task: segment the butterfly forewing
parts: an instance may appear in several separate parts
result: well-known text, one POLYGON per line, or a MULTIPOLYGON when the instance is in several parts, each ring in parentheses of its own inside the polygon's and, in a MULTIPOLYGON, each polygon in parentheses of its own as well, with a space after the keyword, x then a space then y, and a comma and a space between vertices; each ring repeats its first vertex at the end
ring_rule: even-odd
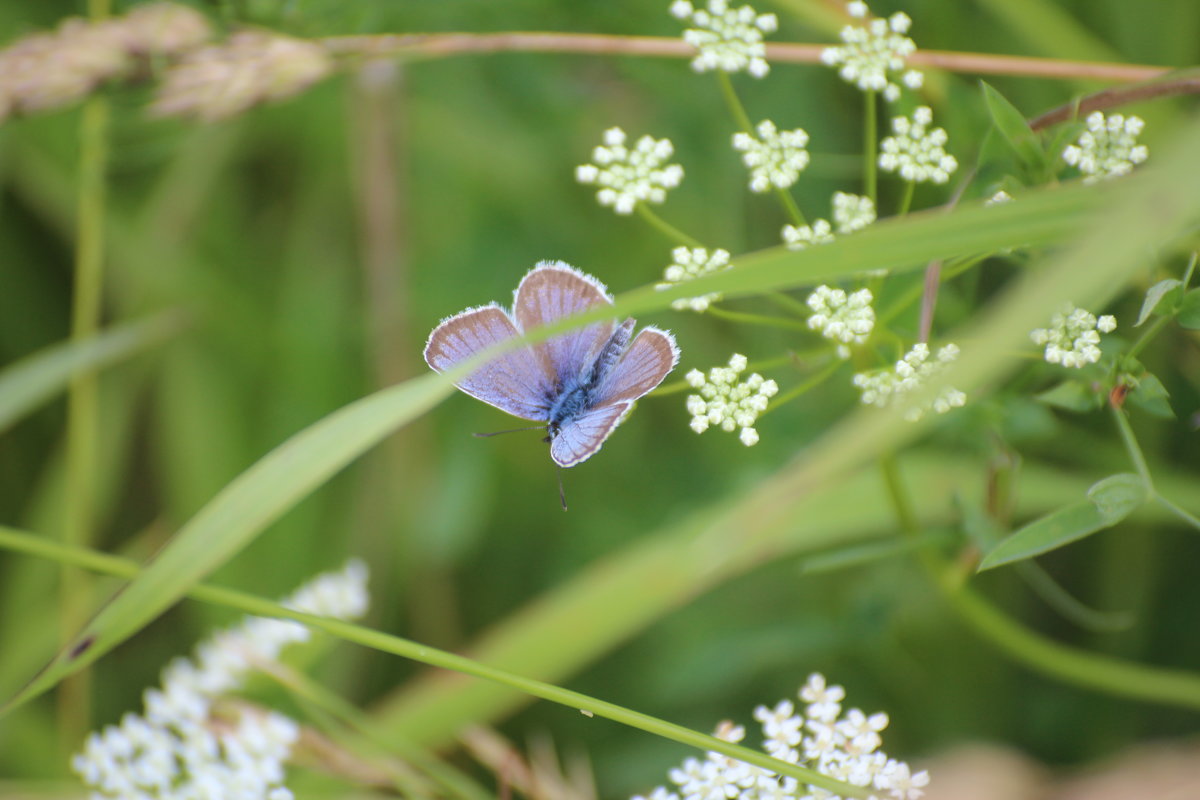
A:
MULTIPOLYGON (((593 279, 561 263, 543 263, 527 274, 515 292, 514 315, 521 330, 527 331, 599 305, 612 303, 603 286, 593 279)), ((548 373, 563 378, 576 377, 593 362, 613 332, 613 321, 606 320, 564 333, 533 346, 548 373)))
POLYGON ((570 467, 585 460, 598 450, 603 442, 617 425, 630 406, 626 401, 589 409, 564 423, 551 440, 551 455, 553 460, 562 467, 570 467))
POLYGON ((637 334, 617 364, 606 373, 593 398, 594 405, 601 405, 618 402, 631 402, 657 387, 678 362, 678 350, 672 335, 656 328, 648 327, 637 334))
MULTIPOLYGON (((464 392, 482 401, 521 418, 537 421, 546 421, 548 413, 548 399, 554 391, 552 380, 531 348, 522 347, 491 361, 455 384, 464 392)), ((504 309, 493 304, 465 311, 445 320, 431 333, 424 355, 429 366, 439 372, 443 372, 490 347, 519 335, 516 325, 504 309)))

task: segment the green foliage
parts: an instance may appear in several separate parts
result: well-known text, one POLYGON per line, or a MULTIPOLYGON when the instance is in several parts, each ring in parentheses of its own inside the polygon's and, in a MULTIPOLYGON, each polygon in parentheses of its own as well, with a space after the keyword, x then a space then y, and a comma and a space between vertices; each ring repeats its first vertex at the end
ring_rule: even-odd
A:
MULTIPOLYGON (((1087 762, 1120 747, 1189 730, 1200 651, 1173 615, 1200 605, 1194 575, 1196 495, 1200 456, 1189 420, 1200 403, 1195 341, 1200 303, 1185 256, 1197 248, 1200 131, 1168 100, 1145 104, 1152 158, 1135 175, 1095 186, 1052 186, 1079 122, 1033 133, 1026 113, 1076 101, 1090 84, 997 77, 982 86, 954 73, 931 74, 924 94, 960 163, 981 167, 964 198, 1008 188, 1015 202, 942 208, 958 186, 917 188, 913 213, 887 218, 908 201, 902 181, 881 175, 878 224, 797 253, 779 247, 779 228, 794 221, 772 195, 750 195, 719 86, 680 60, 578 53, 413 53, 371 73, 354 61, 303 94, 209 126, 145 116, 152 81, 107 88, 109 162, 103 215, 104 291, 100 333, 71 340, 80 173, 79 109, 8 119, 0 129, 0 237, 6 257, 0 280, 0 520, 37 535, 0 531, 0 772, 32 787, 68 777, 67 758, 87 730, 119 720, 167 662, 231 616, 355 555, 370 563, 373 614, 357 629, 330 627, 367 648, 330 647, 314 670, 327 692, 366 710, 360 722, 382 748, 448 748, 464 725, 494 725, 520 743, 534 730, 589 752, 604 797, 645 791, 682 752, 675 745, 544 702, 517 678, 543 681, 702 731, 794 692, 812 670, 823 670, 865 707, 889 710, 900 756, 985 737, 1009 742, 1047 761, 1087 762), (512 425, 428 371, 420 356, 427 332, 447 313, 507 297, 520 274, 545 258, 561 258, 602 279, 617 293, 616 313, 673 329, 684 351, 680 367, 587 463, 562 475, 571 511, 559 509, 555 473, 537 432, 478 441, 469 434, 512 425), (656 213, 676 227, 733 253, 734 269, 656 292, 673 243, 635 217, 616 217, 572 176, 609 126, 671 139, 687 178, 656 213), (967 394, 967 408, 909 424, 898 409, 863 409, 851 375, 892 364, 919 339, 926 267, 942 262, 932 340, 959 342, 964 354, 943 376, 967 394), (782 388, 753 446, 687 429, 682 374, 726 362, 735 351, 782 388), (127 584, 62 572, 60 562, 125 574, 72 550, 34 549, 29 540, 58 541, 83 498, 68 486, 68 387, 84 373, 98 375, 88 546, 144 565, 127 584), (845 362, 795 314, 809 288, 821 282, 877 289, 878 330, 845 362), (1028 335, 1067 300, 1120 320, 1099 361, 1078 371, 1043 363, 1028 335), (426 644, 518 677, 507 681, 416 671, 426 644), (60 692, 32 700, 87 667, 92 703, 59 716, 60 692), (670 300, 721 291, 726 318, 670 311, 670 300), (1061 712, 1031 725, 1014 696, 1028 691, 1061 712), (957 562, 973 564, 990 572, 956 595, 957 562), (1033 601, 1019 577, 1037 555, 1043 573, 1033 601), (1136 620, 1137 637, 1124 635, 1092 606, 1136 620), (740 324, 774 315, 791 325, 740 324), (1018 609, 1007 622, 988 603, 1018 609)), ((300 37, 546 29, 618 35, 678 35, 665 5, 526 2, 365 3, 236 0, 194 5, 224 29, 248 22, 300 37)), ((1077 18, 1051 2, 981 5, 1000 25, 981 25, 970 3, 911 3, 920 47, 1145 62, 1147 42, 1163 41, 1170 63, 1200 62, 1193 3, 1147 17, 1143 44, 1117 24, 1125 4, 1104 0, 1077 18)), ((750 117, 808 130, 813 161, 791 193, 810 220, 827 214, 832 191, 861 191, 861 97, 823 66, 774 63, 766 80, 731 79, 750 117)), ((781 2, 778 41, 831 41, 838 27, 819 3, 781 2)), ((50 27, 76 3, 6 5, 0 19, 12 34, 50 27)))

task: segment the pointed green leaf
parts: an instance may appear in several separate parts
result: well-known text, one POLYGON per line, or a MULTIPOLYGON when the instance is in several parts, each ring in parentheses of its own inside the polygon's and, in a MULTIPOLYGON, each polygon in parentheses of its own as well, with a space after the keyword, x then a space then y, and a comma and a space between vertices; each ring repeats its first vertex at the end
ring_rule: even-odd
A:
POLYGON ((1111 526, 1111 524, 1095 504, 1088 500, 1057 510, 1019 529, 989 552, 981 562, 978 571, 982 571, 1031 558, 1058 548, 1111 526))
POLYGON ((1142 325, 1149 317, 1167 294, 1178 287, 1182 286, 1181 281, 1174 279, 1165 279, 1152 286, 1147 292, 1134 328, 1142 325))
POLYGON ((1119 473, 1100 480, 1088 489, 1087 496, 1110 526, 1122 520, 1145 502, 1148 496, 1148 490, 1144 481, 1139 475, 1128 473, 1119 473))
POLYGON ((1175 414, 1169 403, 1169 394, 1159 379, 1152 374, 1147 374, 1138 379, 1137 385, 1128 396, 1129 402, 1134 406, 1155 416, 1165 419, 1175 419, 1175 414))
POLYGON ((1200 289, 1194 289, 1184 294, 1176 320, 1182 327, 1193 330, 1200 330, 1200 289))
POLYGON ((1075 379, 1065 381, 1050 389, 1036 395, 1035 399, 1044 404, 1065 410, 1083 413, 1092 411, 1100 407, 1102 400, 1099 394, 1086 382, 1075 379))
POLYGON ((981 81, 986 105, 996 128, 1021 162, 1037 173, 1045 169, 1047 160, 1037 136, 1029 126, 1023 114, 992 86, 981 81))

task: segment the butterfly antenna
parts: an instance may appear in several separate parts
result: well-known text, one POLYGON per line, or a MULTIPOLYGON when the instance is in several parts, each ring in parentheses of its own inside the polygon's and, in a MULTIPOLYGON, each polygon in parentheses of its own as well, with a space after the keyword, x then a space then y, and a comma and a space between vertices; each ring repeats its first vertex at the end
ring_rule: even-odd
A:
POLYGON ((485 438, 505 434, 535 430, 545 430, 545 426, 531 426, 512 429, 510 429, 492 432, 476 432, 472 434, 474 437, 481 438, 485 438))
POLYGON ((560 502, 565 513, 568 509, 567 503, 565 499, 565 493, 563 485, 562 472, 562 467, 556 463, 556 471, 558 479, 558 483, 560 498, 560 502))

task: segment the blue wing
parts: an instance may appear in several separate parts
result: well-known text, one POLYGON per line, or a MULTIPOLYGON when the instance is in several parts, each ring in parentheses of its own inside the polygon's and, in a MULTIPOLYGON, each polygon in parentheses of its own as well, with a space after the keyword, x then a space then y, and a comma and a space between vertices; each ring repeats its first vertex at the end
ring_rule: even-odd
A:
POLYGON ((653 327, 647 327, 638 333, 622 356, 602 377, 600 383, 592 397, 593 404, 600 405, 616 402, 632 402, 657 387, 678 362, 679 352, 673 336, 669 333, 653 327))
MULTIPOLYGON (((549 401, 554 391, 554 378, 545 372, 542 362, 531 348, 523 347, 494 359, 455 384, 460 389, 473 397, 523 419, 542 421, 548 420, 549 401)), ((443 372, 490 347, 519 335, 516 325, 507 312, 494 303, 486 306, 470 309, 442 321, 431 333, 424 352, 425 360, 434 371, 443 372)))
MULTIPOLYGON (((514 315, 517 324, 523 333, 596 306, 613 303, 604 286, 595 279, 561 262, 543 262, 525 275, 515 292, 514 315)), ((566 383, 581 376, 586 368, 590 368, 613 332, 614 322, 605 320, 557 336, 533 346, 546 371, 566 383)))
POLYGON ((587 459, 599 449, 603 442, 620 422, 631 404, 627 402, 619 402, 590 409, 563 423, 551 441, 551 458, 562 467, 571 467, 587 459))

